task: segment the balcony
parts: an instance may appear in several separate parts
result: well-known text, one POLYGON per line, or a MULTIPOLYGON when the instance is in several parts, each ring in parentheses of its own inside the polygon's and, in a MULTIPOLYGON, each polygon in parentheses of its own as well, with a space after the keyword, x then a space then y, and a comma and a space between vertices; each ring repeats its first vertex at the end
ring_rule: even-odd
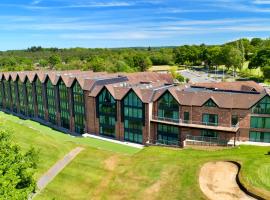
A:
POLYGON ((156 116, 152 116, 152 117, 151 121, 154 122, 166 124, 170 125, 174 125, 182 127, 192 128, 203 129, 214 130, 218 131, 231 132, 237 132, 239 128, 239 123, 234 126, 230 124, 214 123, 208 123, 199 121, 195 121, 178 119, 167 118, 156 116))

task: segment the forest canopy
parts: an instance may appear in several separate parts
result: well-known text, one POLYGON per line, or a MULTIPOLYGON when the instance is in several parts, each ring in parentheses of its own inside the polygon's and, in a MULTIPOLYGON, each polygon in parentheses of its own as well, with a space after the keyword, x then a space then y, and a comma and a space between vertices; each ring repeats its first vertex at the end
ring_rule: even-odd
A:
POLYGON ((119 48, 105 49, 97 48, 93 49, 87 48, 71 48, 67 49, 53 48, 45 48, 38 46, 34 46, 24 50, 12 50, 0 52, 0 67, 1 71, 37 70, 42 68, 60 70, 70 70, 75 69, 114 72, 126 72, 147 71, 152 65, 174 65, 195 66, 202 65, 211 68, 219 65, 223 65, 228 69, 235 70, 241 68, 247 60, 249 64, 249 68, 256 68, 261 67, 262 71, 265 72, 265 77, 269 74, 268 70, 270 65, 270 58, 269 54, 270 48, 270 39, 263 39, 259 38, 247 39, 244 38, 221 45, 185 45, 177 47, 164 47, 132 48, 119 48))

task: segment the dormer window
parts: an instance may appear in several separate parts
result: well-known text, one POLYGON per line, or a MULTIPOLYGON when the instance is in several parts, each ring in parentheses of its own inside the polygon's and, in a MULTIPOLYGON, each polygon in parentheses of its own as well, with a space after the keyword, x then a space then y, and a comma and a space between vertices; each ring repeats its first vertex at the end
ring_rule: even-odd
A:
POLYGON ((217 107, 216 103, 211 99, 209 99, 204 105, 204 106, 209 107, 217 107))

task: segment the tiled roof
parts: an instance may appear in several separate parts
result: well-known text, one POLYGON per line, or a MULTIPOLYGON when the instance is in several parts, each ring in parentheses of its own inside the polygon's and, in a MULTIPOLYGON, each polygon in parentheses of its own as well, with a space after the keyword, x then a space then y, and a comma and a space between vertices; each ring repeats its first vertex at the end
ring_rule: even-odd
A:
POLYGON ((224 90, 239 91, 248 92, 257 91, 255 92, 260 92, 264 91, 264 88, 260 85, 253 81, 238 81, 234 82, 227 82, 209 83, 197 83, 192 85, 195 86, 202 87, 206 88, 224 90))
MULTIPOLYGON (((84 91, 85 90, 90 91, 94 89, 93 96, 98 89, 99 88, 105 86, 103 85, 108 85, 117 83, 124 82, 131 84, 138 84, 142 81, 144 82, 148 82, 152 84, 157 84, 172 83, 173 81, 172 77, 168 74, 166 75, 153 72, 124 73, 119 73, 109 74, 105 72, 82 71, 78 70, 64 71, 45 71, 42 70, 38 71, 33 71, 11 72, 6 72, 0 73, 0 80, 4 77, 7 81, 11 77, 14 82, 18 77, 20 81, 24 82, 27 78, 30 82, 34 82, 36 76, 43 84, 49 77, 53 85, 56 85, 61 78, 67 87, 71 87, 71 86, 76 79, 84 91)), ((115 97, 120 98, 125 93, 126 89, 118 89, 114 88, 113 90, 112 89, 109 91, 121 90, 121 92, 115 91, 115 97)))
POLYGON ((207 90, 191 91, 183 89, 183 86, 179 87, 174 87, 170 88, 167 90, 160 91, 155 95, 154 100, 155 101, 159 99, 161 95, 165 93, 167 91, 169 91, 178 102, 180 105, 191 106, 202 106, 210 99, 211 99, 221 108, 227 108, 244 109, 248 109, 258 102, 261 99, 267 94, 266 92, 256 93, 243 93, 231 92, 211 91, 207 90))

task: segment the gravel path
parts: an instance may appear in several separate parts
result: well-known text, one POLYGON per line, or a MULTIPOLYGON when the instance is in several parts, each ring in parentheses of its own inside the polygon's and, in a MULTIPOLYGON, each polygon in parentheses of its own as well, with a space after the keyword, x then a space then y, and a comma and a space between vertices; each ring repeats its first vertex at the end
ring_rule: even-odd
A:
POLYGON ((53 180, 57 174, 61 172, 78 154, 84 149, 80 147, 77 147, 71 151, 67 154, 60 160, 54 165, 38 180, 37 185, 39 191, 40 189, 40 191, 45 188, 47 184, 53 180))
POLYGON ((236 176, 238 172, 238 167, 234 164, 230 162, 226 162, 220 161, 218 162, 210 162, 205 164, 201 169, 199 179, 200 188, 207 197, 212 200, 250 200, 254 199, 243 192, 239 187, 236 181, 236 176))

